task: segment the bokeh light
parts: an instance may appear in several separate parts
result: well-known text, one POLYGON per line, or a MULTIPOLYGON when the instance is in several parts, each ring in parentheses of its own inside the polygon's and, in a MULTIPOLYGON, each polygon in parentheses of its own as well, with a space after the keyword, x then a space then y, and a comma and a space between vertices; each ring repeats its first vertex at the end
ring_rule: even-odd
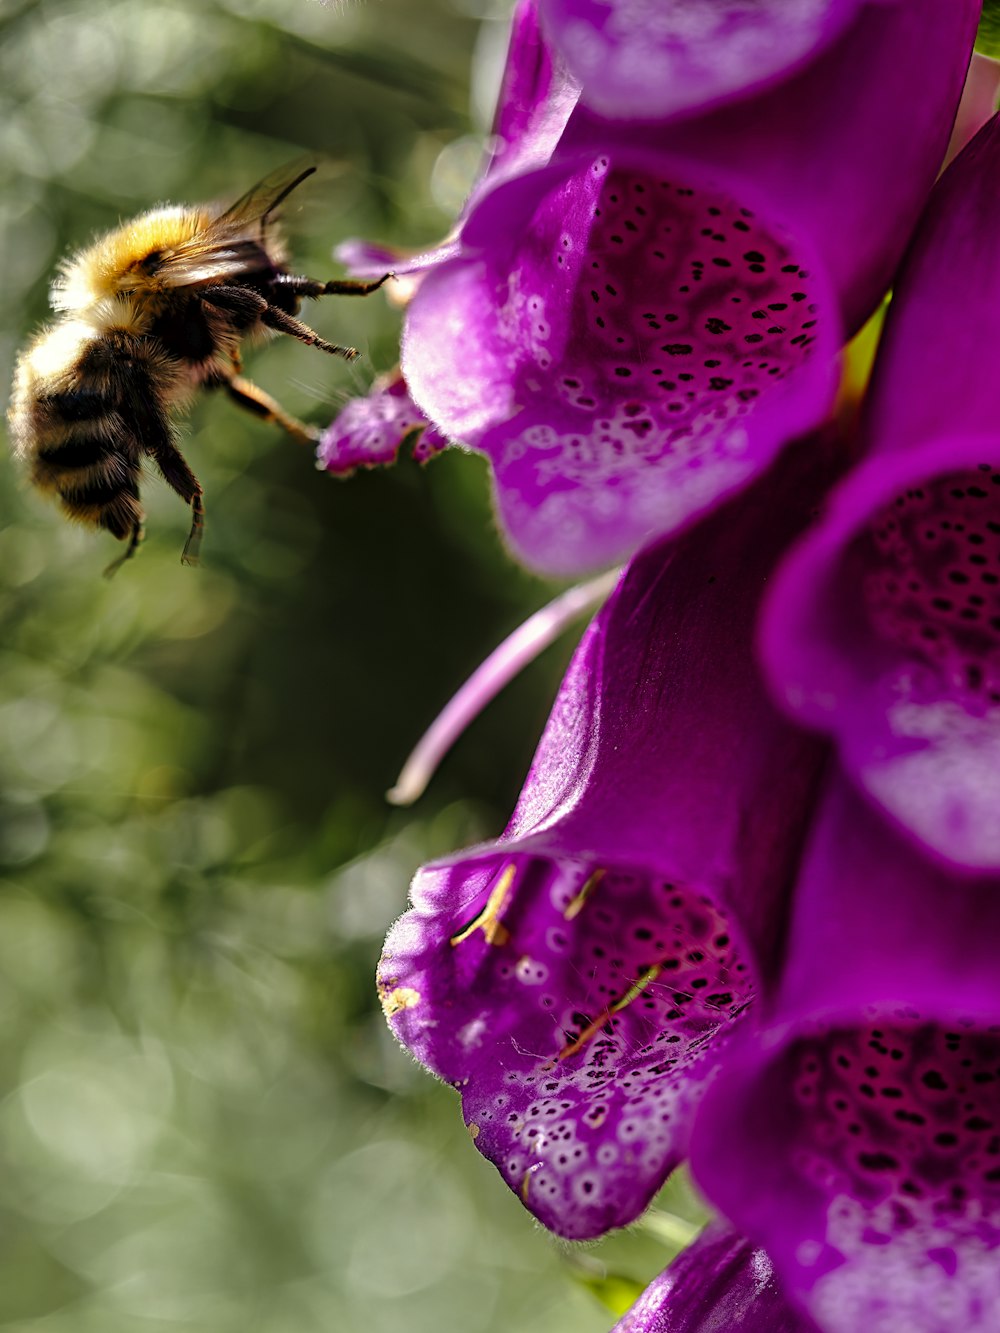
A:
MULTIPOLYGON (((100 576, 115 543, 69 523, 26 487, 7 449, 0 460, 0 1247, 0 1328, 15 1333, 326 1333, 330 1330, 600 1333, 614 1318, 594 1297, 609 1270, 645 1280, 670 1252, 652 1232, 569 1256, 536 1228, 469 1145, 451 1092, 435 1085, 394 1046, 378 1012, 372 977, 380 942, 420 861, 500 829, 516 794, 569 648, 550 650, 470 729, 415 812, 391 811, 382 798, 417 735, 473 666, 552 591, 514 566, 498 543, 480 460, 460 454, 336 484, 274 430, 206 397, 184 423, 182 446, 205 488, 209 518, 201 570, 179 566, 188 513, 169 490, 149 481, 149 537, 138 559, 109 583, 100 576)), ((297 265, 313 275, 335 275, 331 248, 350 234, 418 247, 444 234, 479 159, 508 6, 477 0, 321 4, 314 0, 9 0, 0 7, 0 371, 8 383, 16 349, 46 315, 47 285, 59 257, 97 231, 159 201, 235 197, 266 171, 307 152, 323 164, 288 214, 297 265)), ((289 341, 251 354, 250 374, 294 412, 319 424, 394 362, 399 312, 377 298, 325 303, 310 316, 326 336, 362 347, 364 360, 349 367, 289 341)), ((698 1207, 678 1184, 670 1205, 694 1217, 698 1207)))

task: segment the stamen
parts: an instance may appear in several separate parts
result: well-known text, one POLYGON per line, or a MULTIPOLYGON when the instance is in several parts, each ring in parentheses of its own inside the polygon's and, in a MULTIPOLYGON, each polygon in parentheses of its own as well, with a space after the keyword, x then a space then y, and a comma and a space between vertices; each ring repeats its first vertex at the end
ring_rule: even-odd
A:
POLYGON ((605 868, 597 868, 588 878, 580 890, 569 903, 563 912, 563 916, 566 921, 571 921, 575 919, 607 873, 605 868))
POLYGON ((621 998, 609 1005, 574 1038, 566 1044, 546 1067, 550 1068, 574 1055, 599 1033, 611 1018, 634 1002, 659 975, 662 969, 657 963, 644 970, 621 998))
POLYGON ((602 603, 615 586, 621 570, 616 569, 590 581, 570 588, 530 617, 495 649, 456 693, 425 733, 406 761, 395 784, 386 794, 386 800, 395 805, 410 805, 422 795, 444 756, 471 722, 505 685, 552 643, 577 617, 602 603))
POLYGON ((500 918, 516 876, 517 866, 512 863, 507 866, 501 875, 499 881, 491 892, 483 909, 473 920, 450 940, 452 947, 456 946, 472 936, 477 930, 482 929, 486 943, 500 947, 508 942, 510 935, 500 918))

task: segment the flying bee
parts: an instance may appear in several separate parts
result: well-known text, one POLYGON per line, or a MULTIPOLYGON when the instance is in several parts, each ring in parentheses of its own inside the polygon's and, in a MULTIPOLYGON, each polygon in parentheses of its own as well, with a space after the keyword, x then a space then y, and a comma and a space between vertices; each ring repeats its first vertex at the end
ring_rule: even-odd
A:
POLYGON ((171 417, 199 388, 223 390, 238 405, 283 427, 294 439, 313 443, 319 434, 284 411, 275 399, 241 376, 241 343, 274 331, 351 361, 358 351, 328 343, 296 317, 303 297, 366 295, 378 289, 391 274, 372 282, 316 280, 289 272, 275 210, 316 167, 297 164, 266 177, 229 208, 164 206, 143 214, 64 261, 49 298, 60 318, 40 331, 17 361, 9 417, 15 452, 29 470, 31 483, 57 497, 68 517, 107 530, 128 546, 105 572, 110 575, 135 553, 145 530, 138 483, 144 458, 151 460, 171 488, 192 508, 192 522, 181 560, 196 565, 204 526, 203 490, 176 443, 171 417))

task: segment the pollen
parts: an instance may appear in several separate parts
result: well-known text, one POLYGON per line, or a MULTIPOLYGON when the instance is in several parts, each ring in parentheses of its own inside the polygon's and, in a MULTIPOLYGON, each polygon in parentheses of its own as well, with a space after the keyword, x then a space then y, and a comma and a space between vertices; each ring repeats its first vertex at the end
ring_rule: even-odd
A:
POLYGON ((390 1018, 405 1010, 413 1008, 421 1002, 421 993, 409 987, 397 987, 391 990, 383 990, 380 994, 380 1002, 386 1018, 390 1018))

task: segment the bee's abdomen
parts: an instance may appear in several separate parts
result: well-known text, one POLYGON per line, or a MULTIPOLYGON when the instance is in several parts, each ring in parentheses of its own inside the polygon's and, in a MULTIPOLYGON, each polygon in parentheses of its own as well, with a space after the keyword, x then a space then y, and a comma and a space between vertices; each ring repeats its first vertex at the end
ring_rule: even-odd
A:
POLYGON ((80 480, 77 485, 63 483, 59 488, 60 501, 66 512, 75 519, 106 529, 119 538, 126 537, 143 517, 139 496, 137 467, 125 465, 120 457, 109 461, 101 472, 80 480))

